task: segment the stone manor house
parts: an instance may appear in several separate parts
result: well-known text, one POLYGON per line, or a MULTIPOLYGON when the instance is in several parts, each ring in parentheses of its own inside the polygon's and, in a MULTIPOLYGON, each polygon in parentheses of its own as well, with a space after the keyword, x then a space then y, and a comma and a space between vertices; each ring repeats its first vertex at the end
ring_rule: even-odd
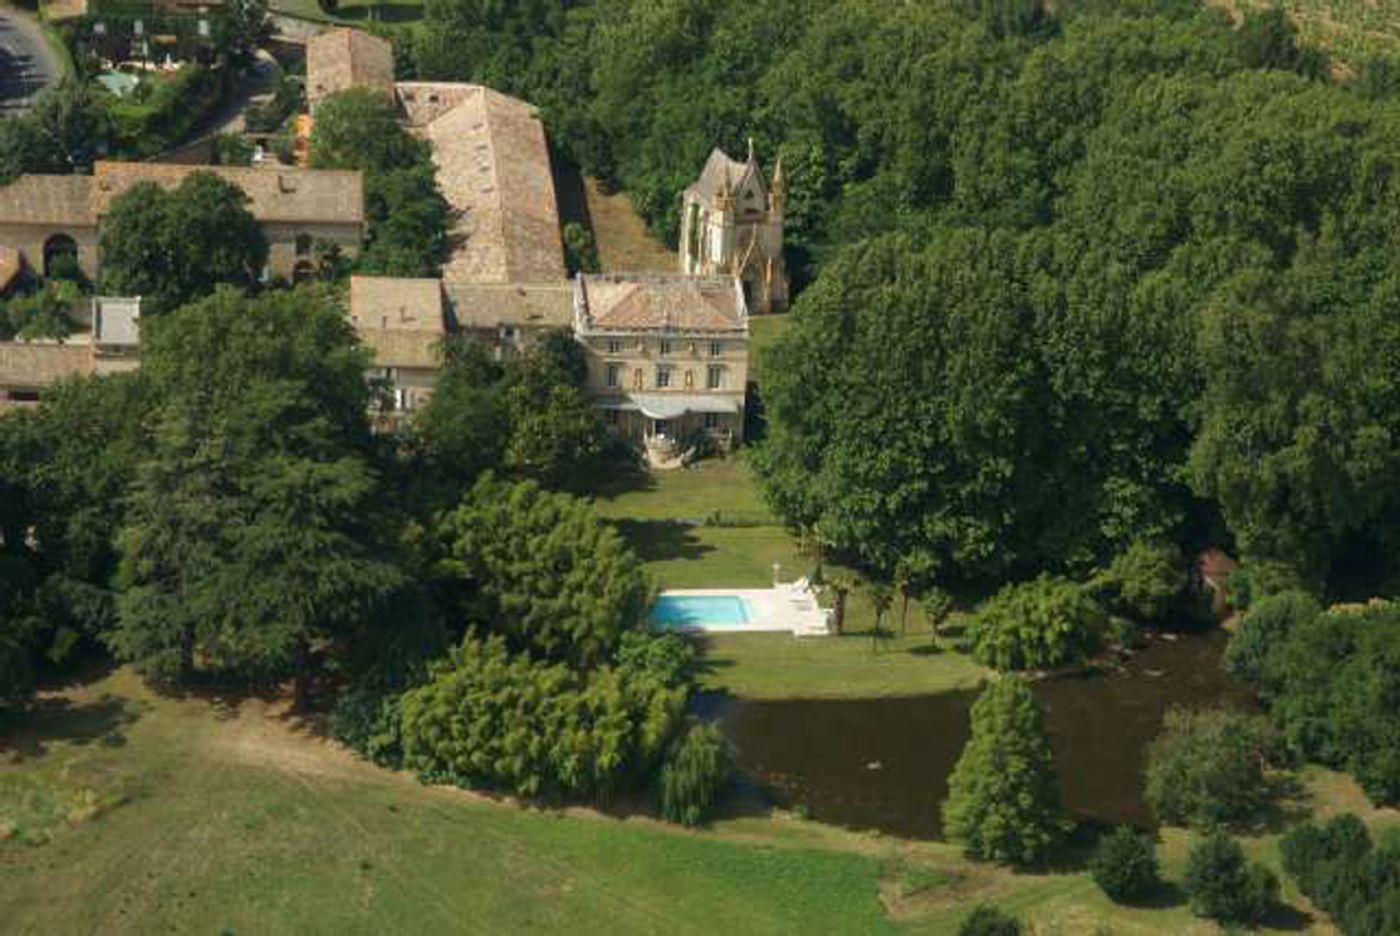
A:
MULTIPOLYGON (((657 466, 677 465, 686 448, 705 436, 725 447, 743 440, 750 313, 783 309, 788 299, 782 251, 784 184, 780 165, 767 181, 751 151, 742 163, 715 150, 697 181, 685 193, 679 272, 583 274, 570 280, 566 271, 553 173, 543 126, 531 105, 477 84, 394 81, 390 43, 358 30, 334 29, 310 39, 307 49, 307 90, 312 122, 323 98, 354 86, 377 90, 395 102, 405 126, 430 143, 440 189, 452 210, 451 252, 438 280, 351 276, 347 311, 360 337, 376 356, 370 376, 386 388, 381 421, 390 424, 421 406, 432 392, 446 335, 470 332, 502 358, 517 354, 548 329, 569 329, 587 351, 589 393, 616 433, 640 447, 657 466)), ((101 274, 97 235, 105 209, 120 192, 145 178, 170 187, 192 171, 212 171, 243 187, 270 243, 268 276, 294 280, 310 274, 313 243, 330 240, 352 257, 364 239, 363 185, 359 173, 280 168, 239 169, 102 162, 91 176, 25 176, 0 191, 0 261, 8 253, 39 274, 64 254, 74 257, 93 281, 101 274)), ((67 375, 99 372, 107 358, 133 367, 139 301, 94 299, 92 332, 63 342, 0 343, 0 407, 36 400, 44 385, 67 375), (98 335, 103 307, 123 310, 122 344, 116 351, 98 335), (77 349, 58 352, 59 365, 36 366, 59 347, 77 349)))

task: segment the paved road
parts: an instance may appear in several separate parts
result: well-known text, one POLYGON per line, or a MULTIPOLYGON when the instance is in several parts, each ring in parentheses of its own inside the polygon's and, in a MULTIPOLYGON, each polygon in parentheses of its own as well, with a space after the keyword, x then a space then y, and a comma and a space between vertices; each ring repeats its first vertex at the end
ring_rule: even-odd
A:
POLYGON ((0 7, 0 115, 7 115, 27 108, 38 93, 61 78, 62 69, 48 45, 37 23, 30 16, 8 7, 0 7))

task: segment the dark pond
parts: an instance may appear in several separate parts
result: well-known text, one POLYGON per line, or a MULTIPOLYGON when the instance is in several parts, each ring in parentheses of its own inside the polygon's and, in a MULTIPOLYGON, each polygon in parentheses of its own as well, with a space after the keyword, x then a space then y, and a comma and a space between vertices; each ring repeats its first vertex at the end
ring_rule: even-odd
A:
MULTIPOLYGON (((864 700, 733 701, 723 711, 723 726, 738 747, 740 772, 763 786, 780 806, 804 806, 812 818, 856 828, 872 828, 903 836, 936 837, 940 834, 938 808, 947 793, 947 780, 967 738, 974 691, 920 697, 864 700)), ((1041 681, 1034 689, 1044 708, 1066 808, 1076 817, 1103 821, 1145 823, 1149 817, 1141 794, 1147 744, 1158 734, 1165 711, 1172 706, 1204 707, 1221 703, 1248 704, 1248 695, 1225 680, 1219 661, 1228 635, 1220 631, 1155 639, 1116 673, 1041 681)))

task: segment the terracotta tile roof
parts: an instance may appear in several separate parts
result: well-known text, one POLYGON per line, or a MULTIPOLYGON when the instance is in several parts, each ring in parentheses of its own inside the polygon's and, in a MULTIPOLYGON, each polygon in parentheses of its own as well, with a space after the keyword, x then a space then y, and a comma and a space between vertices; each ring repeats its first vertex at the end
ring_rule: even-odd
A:
POLYGON ((249 209, 260 222, 307 222, 358 224, 364 221, 362 177, 358 171, 342 170, 271 169, 99 161, 95 165, 91 185, 91 212, 99 218, 108 211, 113 200, 139 182, 151 181, 171 190, 193 172, 210 172, 241 187, 250 198, 249 209))
POLYGON ((354 87, 366 87, 392 94, 394 85, 394 67, 392 46, 389 41, 359 30, 338 27, 308 39, 306 47, 307 92, 309 101, 314 104, 324 96, 354 87))
POLYGON ((94 371, 92 348, 88 343, 41 341, 0 342, 0 387, 33 388, 45 387, 66 377, 88 375, 94 371))
POLYGON ((89 227, 95 225, 96 219, 91 206, 92 179, 88 176, 31 174, 22 176, 0 189, 0 223, 48 225, 63 227, 89 227))
POLYGON ((610 331, 656 330, 686 332, 748 332, 747 312, 735 277, 697 277, 661 274, 609 274, 579 277, 578 288, 582 291, 587 328, 610 331))
POLYGON ((440 362, 439 346, 445 333, 441 282, 435 279, 422 279, 352 276, 350 290, 350 318, 362 342, 374 352, 376 365, 382 367, 436 367, 440 362))
POLYGON ((457 216, 451 235, 456 245, 443 269, 443 279, 450 282, 491 283, 562 281, 567 277, 552 173, 544 129, 532 106, 478 85, 423 83, 399 83, 396 91, 410 124, 431 144, 439 188, 457 216))
POLYGON ((477 284, 445 283, 444 287, 457 324, 460 328, 481 329, 494 329, 502 325, 542 328, 569 327, 571 323, 574 291, 571 283, 561 281, 553 283, 531 284, 477 284))

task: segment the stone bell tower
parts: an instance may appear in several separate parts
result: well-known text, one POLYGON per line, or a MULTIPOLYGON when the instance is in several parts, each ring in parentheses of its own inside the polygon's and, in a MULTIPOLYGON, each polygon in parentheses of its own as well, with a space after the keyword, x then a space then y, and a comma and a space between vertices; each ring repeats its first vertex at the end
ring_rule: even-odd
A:
POLYGON ((698 180, 684 191, 680 244, 681 271, 691 275, 737 275, 742 283, 749 310, 757 314, 785 310, 788 300, 788 286, 783 255, 785 181, 780 158, 775 166, 771 182, 766 181, 754 155, 753 144, 750 139, 747 159, 739 163, 718 149, 712 151, 698 180))

